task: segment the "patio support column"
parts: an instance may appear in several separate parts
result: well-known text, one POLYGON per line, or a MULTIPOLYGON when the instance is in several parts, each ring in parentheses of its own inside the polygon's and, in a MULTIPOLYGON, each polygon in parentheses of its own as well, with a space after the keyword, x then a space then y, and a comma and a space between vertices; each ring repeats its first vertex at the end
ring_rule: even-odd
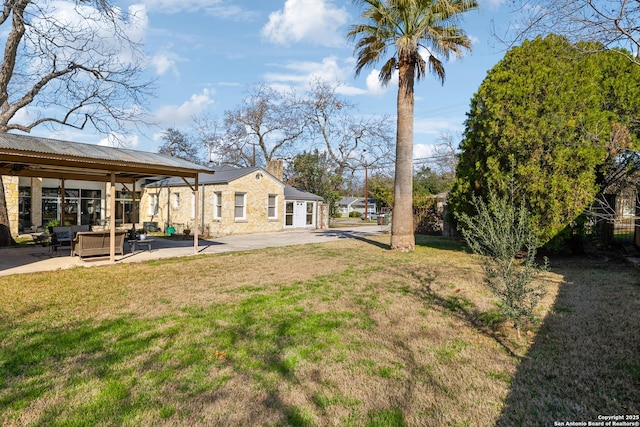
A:
POLYGON ((115 197, 116 189, 115 172, 111 170, 110 175, 110 192, 109 199, 110 219, 109 223, 110 235, 110 262, 115 264, 115 228, 116 222, 115 213, 115 197))
POLYGON ((59 226, 63 226, 65 225, 64 221, 65 207, 65 192, 66 194, 65 187, 65 180, 61 178, 61 205, 60 222, 59 226))
POLYGON ((134 178, 132 186, 132 224, 133 234, 131 235, 135 236, 135 232, 137 227, 137 222, 139 222, 138 207, 136 204, 136 182, 134 178))
POLYGON ((198 252, 198 246, 199 224, 199 190, 198 192, 199 185, 198 174, 195 175, 194 190, 194 201, 195 205, 194 207, 195 213, 194 211, 195 216, 194 221, 194 253, 197 254, 198 252))
POLYGON ((171 188, 169 185, 167 188, 167 207, 166 212, 167 210, 167 215, 165 229, 165 234, 166 232, 166 228, 172 225, 171 216, 171 205, 170 201, 171 197, 171 188))

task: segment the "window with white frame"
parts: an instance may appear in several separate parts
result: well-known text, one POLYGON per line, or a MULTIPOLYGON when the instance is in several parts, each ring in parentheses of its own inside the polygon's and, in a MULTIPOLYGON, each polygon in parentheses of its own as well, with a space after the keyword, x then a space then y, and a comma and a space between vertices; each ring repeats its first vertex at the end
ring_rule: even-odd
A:
POLYGON ((174 193, 173 196, 173 205, 174 209, 179 209, 180 207, 180 193, 174 193))
POLYGON ((214 219, 221 219, 222 215, 222 192, 215 192, 214 195, 214 205, 215 203, 214 210, 214 219))
POLYGON ((148 215, 157 215, 158 213, 158 194, 150 194, 149 204, 148 209, 148 215))
POLYGON ((306 225, 313 225, 314 209, 314 203, 312 202, 307 202, 306 205, 306 225))
POLYGON ((246 220, 246 193, 235 193, 234 216, 235 220, 246 220))
POLYGON ((196 208, 196 194, 197 193, 193 192, 191 198, 191 218, 195 218, 196 208))
POLYGON ((294 224, 293 220, 294 214, 294 202, 290 201, 288 201, 287 203, 286 201, 285 214, 285 226, 293 226, 294 224))
POLYGON ((276 219, 277 217, 277 195, 275 194, 269 194, 268 197, 268 218, 271 219, 276 219))

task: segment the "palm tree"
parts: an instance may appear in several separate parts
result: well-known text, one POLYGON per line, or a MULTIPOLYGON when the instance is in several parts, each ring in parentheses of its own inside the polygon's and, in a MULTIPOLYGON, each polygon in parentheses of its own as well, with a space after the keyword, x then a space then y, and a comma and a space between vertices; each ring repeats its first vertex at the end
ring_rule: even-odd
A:
POLYGON ((442 59, 448 59, 451 53, 461 58, 463 49, 470 50, 471 42, 463 30, 456 25, 461 14, 477 7, 476 0, 354 0, 357 4, 367 6, 361 16, 365 23, 352 26, 348 34, 349 39, 356 42, 357 63, 355 69, 356 76, 366 67, 372 66, 387 56, 387 51, 392 50, 393 54, 384 64, 379 74, 380 81, 387 85, 397 69, 398 75, 396 156, 393 216, 391 236, 391 249, 409 251, 415 248, 413 220, 412 191, 413 169, 412 164, 413 144, 414 83, 430 71, 444 83, 445 72, 442 59))

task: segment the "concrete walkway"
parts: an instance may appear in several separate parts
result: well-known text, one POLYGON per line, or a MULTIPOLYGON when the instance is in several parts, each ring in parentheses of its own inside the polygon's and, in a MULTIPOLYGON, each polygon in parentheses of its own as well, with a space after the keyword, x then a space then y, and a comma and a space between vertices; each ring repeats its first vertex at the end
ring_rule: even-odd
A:
MULTIPOLYGON (((228 236, 212 239, 199 239, 199 254, 208 254, 249 250, 274 247, 320 243, 347 238, 360 238, 388 233, 388 227, 373 225, 347 227, 325 230, 299 230, 228 236)), ((66 269, 76 267, 87 267, 109 264, 108 257, 91 257, 83 259, 69 256, 70 252, 70 247, 59 248, 57 252, 53 252, 47 247, 36 246, 21 248, 0 248, 0 276, 66 269)), ((116 263, 123 263, 140 262, 157 259, 194 255, 193 240, 171 240, 159 238, 155 238, 152 244, 152 250, 148 251, 144 248, 116 257, 116 263)), ((125 243, 125 252, 129 245, 125 243)))

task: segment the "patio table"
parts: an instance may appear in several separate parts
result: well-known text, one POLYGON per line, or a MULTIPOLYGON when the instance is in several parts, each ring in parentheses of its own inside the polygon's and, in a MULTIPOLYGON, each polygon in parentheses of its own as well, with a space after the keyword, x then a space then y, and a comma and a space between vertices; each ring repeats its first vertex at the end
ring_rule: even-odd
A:
POLYGON ((130 252, 135 252, 137 247, 142 246, 146 246, 148 251, 151 252, 151 246, 154 239, 147 239, 149 238, 141 240, 139 239, 134 239, 128 240, 130 252))

